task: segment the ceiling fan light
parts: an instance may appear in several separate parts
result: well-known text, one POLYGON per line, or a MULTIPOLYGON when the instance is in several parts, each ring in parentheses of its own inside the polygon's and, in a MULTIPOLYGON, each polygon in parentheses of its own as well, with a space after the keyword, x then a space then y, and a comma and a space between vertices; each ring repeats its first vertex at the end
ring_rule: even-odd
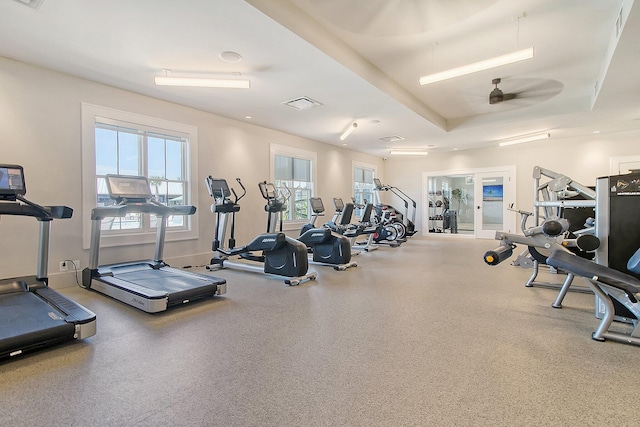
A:
POLYGON ((494 104, 502 102, 504 99, 504 95, 502 91, 498 88, 494 88, 490 94, 489 99, 489 104, 494 104))

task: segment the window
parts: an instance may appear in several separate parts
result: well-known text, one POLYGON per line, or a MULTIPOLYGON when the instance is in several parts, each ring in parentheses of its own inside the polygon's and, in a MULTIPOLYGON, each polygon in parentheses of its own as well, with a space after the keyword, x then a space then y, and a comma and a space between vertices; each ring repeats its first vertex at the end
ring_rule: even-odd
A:
MULTIPOLYGON (((367 203, 375 203, 374 196, 374 192, 375 186, 373 182, 373 179, 375 175, 375 169, 373 166, 363 165, 354 165, 353 192, 356 205, 363 205, 367 203)), ((359 208, 355 208, 355 215, 361 215, 363 209, 359 208)))
POLYGON ((279 146, 272 143, 271 150, 271 155, 273 168, 272 173, 272 179, 276 187, 281 194, 288 198, 287 208, 283 216, 285 221, 302 222, 306 222, 310 220, 310 211, 309 200, 314 194, 315 173, 314 166, 317 154, 288 147, 279 146))
MULTIPOLYGON (((193 160, 197 145, 197 131, 194 127, 87 104, 83 104, 83 182, 94 184, 83 186, 83 205, 86 209, 84 237, 85 248, 89 246, 90 224, 90 210, 94 207, 114 204, 107 193, 105 174, 115 174, 145 176, 149 178, 151 191, 158 202, 169 205, 197 204, 190 184, 196 175, 193 160)), ((102 223, 103 246, 154 241, 157 222, 156 215, 134 213, 122 218, 106 218, 102 223)), ((197 238, 197 218, 193 216, 173 216, 168 218, 167 241, 187 238, 197 238)))
MULTIPOLYGON (((105 174, 135 175, 148 177, 156 201, 168 205, 183 205, 187 198, 185 192, 187 181, 185 176, 188 139, 104 123, 108 120, 97 118, 95 123, 96 185, 97 191, 96 206, 105 206, 115 204, 107 192, 105 174)), ((137 213, 132 213, 123 218, 108 218, 103 221, 102 230, 107 232, 114 232, 118 230, 131 230, 149 231, 157 226, 157 218, 153 215, 144 215, 137 213)), ((184 228, 189 221, 183 216, 173 216, 168 219, 168 229, 184 228)))

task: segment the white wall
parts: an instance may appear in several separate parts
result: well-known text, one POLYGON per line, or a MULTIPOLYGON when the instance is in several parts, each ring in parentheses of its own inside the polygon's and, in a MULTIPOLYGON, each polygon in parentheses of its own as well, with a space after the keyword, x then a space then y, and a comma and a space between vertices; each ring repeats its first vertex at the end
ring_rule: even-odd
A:
MULTIPOLYGON (((399 187, 418 202, 418 211, 416 217, 417 229, 421 231, 425 228, 422 223, 424 200, 422 194, 422 173, 449 170, 485 168, 512 165, 516 165, 517 183, 517 195, 516 200, 517 208, 529 211, 533 209, 533 166, 539 166, 566 175, 584 185, 593 186, 597 177, 609 175, 609 162, 611 157, 624 156, 632 156, 640 154, 640 131, 631 131, 614 134, 589 134, 582 138, 564 139, 552 139, 542 142, 535 142, 519 145, 440 153, 431 153, 425 157, 400 158, 396 157, 386 160, 384 171, 388 184, 399 187)), ((390 203, 400 207, 400 202, 391 199, 390 203)))
MULTIPOLYGON (((51 238, 50 271, 55 286, 72 285, 69 275, 54 276, 62 259, 80 259, 83 268, 88 264, 88 252, 82 249, 82 221, 91 214, 81 210, 81 137, 80 106, 83 102, 196 126, 199 134, 199 185, 208 173, 231 181, 238 175, 247 185, 250 193, 244 200, 238 219, 238 242, 246 242, 267 227, 262 201, 256 183, 269 177, 269 143, 275 143, 318 152, 318 194, 327 204, 331 197, 339 196, 348 199, 352 194, 352 161, 376 165, 383 182, 399 187, 418 202, 417 227, 422 231, 422 172, 512 165, 517 165, 517 203, 519 208, 532 209, 532 168, 537 165, 565 174, 585 185, 593 185, 597 176, 609 175, 609 157, 639 155, 640 130, 616 134, 589 135, 584 138, 555 140, 506 147, 431 154, 421 158, 391 158, 385 161, 375 157, 230 119, 9 60, 0 57, 0 163, 17 163, 24 166, 27 180, 27 197, 41 204, 64 204, 75 208, 74 218, 53 222, 51 238)), ((35 273, 38 227, 34 219, 3 216, 0 220, 0 279, 35 273)), ((209 210, 210 199, 203 185, 198 190, 200 223, 199 240, 167 243, 165 258, 177 265, 205 260, 210 256, 210 246, 214 231, 213 217, 209 210)), ((147 245, 119 248, 105 248, 101 254, 101 262, 107 263, 152 257, 153 248, 147 245)), ((383 200, 398 207, 403 206, 391 194, 383 194, 383 200)))
MULTIPOLYGON (((82 212, 81 187, 81 102, 196 126, 199 140, 198 185, 209 174, 227 179, 231 184, 235 177, 241 177, 249 192, 237 217, 237 241, 243 243, 266 229, 266 216, 257 183, 270 177, 269 144, 275 143, 318 152, 318 195, 326 200, 338 196, 349 198, 352 193, 352 161, 357 161, 376 165, 382 171, 382 159, 219 116, 50 71, 0 57, 0 163, 16 163, 24 166, 27 184, 27 198, 43 205, 62 204, 75 208, 73 219, 54 221, 52 225, 49 271, 54 286, 72 285, 70 275, 56 275, 59 261, 66 259, 79 259, 83 268, 88 264, 88 251, 82 249, 82 221, 90 216, 90 212, 82 212)), ((0 278, 35 274, 38 228, 33 218, 3 216, 0 220, 0 278)), ((209 258, 214 229, 214 219, 209 209, 211 200, 204 185, 198 187, 199 239, 166 244, 165 258, 177 266, 201 262, 209 258)), ((148 244, 120 248, 106 248, 101 251, 101 263, 151 258, 154 248, 148 244)))

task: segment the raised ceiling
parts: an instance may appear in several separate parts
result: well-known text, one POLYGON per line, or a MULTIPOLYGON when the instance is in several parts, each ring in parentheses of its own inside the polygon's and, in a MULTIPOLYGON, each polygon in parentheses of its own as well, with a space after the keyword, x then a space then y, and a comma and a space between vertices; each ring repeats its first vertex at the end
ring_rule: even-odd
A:
POLYGON ((434 152, 496 145, 500 139, 544 131, 556 139, 586 135, 594 131, 617 132, 640 127, 638 93, 640 13, 630 0, 195 0, 181 1, 137 0, 38 0, 32 8, 20 0, 0 0, 0 55, 105 84, 308 138, 387 158, 390 148, 426 148, 434 152), (424 86, 417 83, 420 76, 498 56, 531 46, 536 49, 533 59, 424 86), (155 87, 153 77, 164 75, 167 68, 174 76, 250 78, 251 89, 155 87), (491 106, 488 100, 493 78, 501 78, 500 89, 514 98, 491 106), (286 102, 306 97, 322 105, 304 109, 291 108, 286 102), (344 142, 338 137, 355 121, 359 125, 344 142))

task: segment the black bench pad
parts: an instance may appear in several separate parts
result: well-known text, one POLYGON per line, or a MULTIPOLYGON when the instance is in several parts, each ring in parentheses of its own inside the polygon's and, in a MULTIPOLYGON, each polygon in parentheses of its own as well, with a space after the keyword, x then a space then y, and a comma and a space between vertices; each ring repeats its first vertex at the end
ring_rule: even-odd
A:
POLYGON ((579 257, 567 252, 556 250, 547 258, 547 264, 554 267, 567 271, 579 276, 586 277, 622 290, 628 295, 633 302, 636 302, 634 294, 640 292, 640 280, 634 277, 611 268, 601 265, 589 260, 579 257))

